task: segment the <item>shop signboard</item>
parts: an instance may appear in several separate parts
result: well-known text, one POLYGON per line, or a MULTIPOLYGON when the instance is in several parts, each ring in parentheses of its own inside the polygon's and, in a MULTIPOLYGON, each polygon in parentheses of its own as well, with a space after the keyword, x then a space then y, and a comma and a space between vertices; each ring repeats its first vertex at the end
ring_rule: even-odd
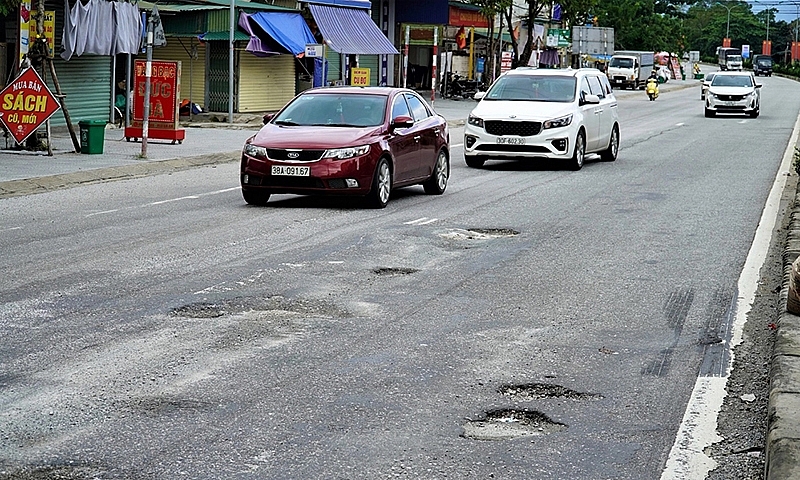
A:
MULTIPOLYGON (((185 131, 179 128, 179 113, 181 62, 153 60, 151 64, 150 86, 150 108, 148 120, 148 138, 167 139, 180 142, 184 139, 185 131)), ((144 103, 146 87, 146 60, 136 60, 134 64, 134 84, 132 118, 131 126, 125 128, 125 136, 127 140, 141 138, 144 118, 144 103)))
POLYGON ((351 68, 351 85, 356 86, 370 86, 370 68, 351 68))
MULTIPOLYGON (((54 41, 55 19, 55 11, 44 11, 43 33, 48 47, 48 58, 54 58, 54 41)), ((30 13, 29 30, 29 39, 31 46, 37 37, 37 22, 38 18, 37 11, 35 10, 30 13)))
POLYGON ((20 144, 41 125, 60 109, 60 104, 34 68, 27 68, 14 80, 0 92, 0 120, 18 144, 20 144))
POLYGON ((507 71, 511 70, 512 65, 513 53, 508 51, 502 51, 501 54, 501 73, 507 72, 507 71))
POLYGON ((546 46, 550 47, 555 48, 567 47, 571 45, 570 40, 570 31, 567 29, 551 29, 553 28, 547 30, 546 46))

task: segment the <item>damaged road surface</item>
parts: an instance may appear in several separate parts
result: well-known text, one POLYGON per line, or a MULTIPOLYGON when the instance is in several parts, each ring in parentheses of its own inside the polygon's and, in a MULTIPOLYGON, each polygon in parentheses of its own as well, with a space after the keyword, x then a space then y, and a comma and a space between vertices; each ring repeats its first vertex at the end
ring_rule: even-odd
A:
MULTIPOLYGON (((363 209, 357 200, 274 195, 267 207, 247 207, 237 189, 237 163, 0 200, 0 479, 366 479, 660 479, 664 473, 698 377, 724 373, 738 296, 737 283, 791 132, 782 119, 798 116, 800 86, 785 79, 765 77, 764 115, 756 121, 702 117, 693 89, 667 93, 671 108, 654 114, 639 97, 620 98, 621 150, 616 162, 588 161, 579 173, 550 162, 491 162, 480 170, 464 166, 459 129, 452 129, 451 182, 442 197, 427 197, 420 186, 397 190, 386 210, 363 209), (712 142, 721 136, 740 139, 751 148, 731 151, 712 142)), ((698 432, 695 438, 717 438, 700 451, 708 460, 685 478, 759 478, 765 386, 748 376, 763 375, 763 367, 733 371, 730 396, 721 389, 720 431, 698 432), (752 416, 752 422, 727 421, 739 414, 752 416)), ((747 318, 741 361, 765 358, 780 272, 774 268, 761 281, 759 316, 747 318)))

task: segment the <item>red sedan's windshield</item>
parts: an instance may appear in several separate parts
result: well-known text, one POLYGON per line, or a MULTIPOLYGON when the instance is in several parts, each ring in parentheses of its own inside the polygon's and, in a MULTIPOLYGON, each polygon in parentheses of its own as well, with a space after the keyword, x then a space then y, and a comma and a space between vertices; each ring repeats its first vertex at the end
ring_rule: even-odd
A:
POLYGON ((273 123, 278 125, 299 126, 330 126, 363 127, 377 126, 383 124, 386 110, 387 97, 383 95, 365 94, 349 94, 321 92, 301 95, 274 118, 273 123))

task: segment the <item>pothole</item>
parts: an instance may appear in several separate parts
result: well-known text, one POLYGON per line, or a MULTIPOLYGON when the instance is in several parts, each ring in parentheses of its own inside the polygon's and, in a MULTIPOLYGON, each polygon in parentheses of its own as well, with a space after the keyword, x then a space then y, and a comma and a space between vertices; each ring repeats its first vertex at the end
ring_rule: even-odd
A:
POLYGON ((278 295, 264 297, 239 297, 213 302, 200 302, 177 307, 170 311, 170 316, 198 319, 210 319, 224 316, 240 314, 251 311, 272 312, 285 312, 306 315, 326 317, 343 317, 349 314, 335 305, 323 301, 302 299, 291 299, 278 295))
POLYGON ((524 409, 520 410, 514 409, 501 409, 487 412, 484 420, 470 420, 463 426, 464 430, 463 437, 479 440, 507 440, 527 436, 539 436, 559 432, 567 429, 567 425, 552 420, 541 412, 524 409))
POLYGON ((90 480, 99 478, 102 473, 99 469, 82 465, 49 465, 47 466, 26 467, 15 471, 0 471, 0 477, 4 480, 90 480))
POLYGON ((448 232, 439 235, 445 238, 459 240, 477 240, 492 239, 517 236, 521 232, 507 228, 471 228, 469 229, 454 229, 448 232))
POLYGON ((528 383, 530 384, 512 385, 505 385, 498 388, 498 393, 508 396, 519 398, 533 399, 556 398, 574 399, 578 400, 585 399, 594 399, 603 398, 602 395, 575 391, 559 385, 542 383, 528 383))
POLYGON ((169 396, 153 396, 151 397, 143 397, 131 399, 127 403, 127 408, 145 415, 150 416, 164 415, 178 412, 195 413, 207 410, 213 407, 212 403, 193 399, 169 396))
POLYGON ((170 313, 171 315, 175 316, 191 318, 216 318, 225 315, 226 313, 222 306, 211 303, 204 303, 200 303, 190 304, 173 309, 170 313))
POLYGON ((419 271, 418 269, 410 268, 383 267, 382 267, 373 269, 373 273, 374 273, 380 276, 401 275, 407 275, 415 273, 419 271))

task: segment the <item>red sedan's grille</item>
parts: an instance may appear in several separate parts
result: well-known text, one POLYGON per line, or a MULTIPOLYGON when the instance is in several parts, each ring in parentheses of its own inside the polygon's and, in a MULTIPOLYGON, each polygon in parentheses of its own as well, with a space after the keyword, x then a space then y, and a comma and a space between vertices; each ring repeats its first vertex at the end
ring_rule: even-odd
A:
POLYGON ((501 136, 506 135, 529 136, 533 136, 539 134, 541 130, 541 122, 533 122, 521 121, 517 122, 503 121, 485 121, 485 128, 488 134, 501 136))
POLYGON ((288 161, 314 161, 319 160, 322 156, 325 150, 309 150, 289 149, 291 150, 283 149, 267 149, 267 154, 270 159, 288 161))

